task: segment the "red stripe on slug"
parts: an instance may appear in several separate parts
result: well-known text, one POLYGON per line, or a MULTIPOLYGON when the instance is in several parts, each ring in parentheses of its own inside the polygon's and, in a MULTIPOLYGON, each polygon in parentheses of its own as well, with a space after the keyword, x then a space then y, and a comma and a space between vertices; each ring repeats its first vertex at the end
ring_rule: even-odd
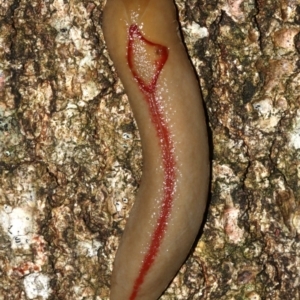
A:
POLYGON ((130 25, 128 43, 127 58, 129 67, 140 89, 144 96, 149 108, 152 123, 154 124, 156 130, 161 151, 164 175, 163 186, 163 197, 159 217, 157 221, 155 229, 151 238, 151 241, 142 263, 139 274, 134 283, 133 289, 130 296, 130 300, 135 299, 147 273, 153 264, 157 255, 166 231, 168 219, 171 212, 172 205, 175 186, 175 159, 173 153, 174 149, 169 130, 163 117, 162 111, 156 94, 158 78, 168 58, 168 51, 167 47, 151 42, 144 38, 137 25, 130 25), (147 73, 144 69, 149 69, 149 61, 144 61, 138 55, 142 53, 146 53, 148 48, 154 51, 150 56, 150 70, 151 74, 147 73), (141 74, 142 69, 145 73, 141 74))

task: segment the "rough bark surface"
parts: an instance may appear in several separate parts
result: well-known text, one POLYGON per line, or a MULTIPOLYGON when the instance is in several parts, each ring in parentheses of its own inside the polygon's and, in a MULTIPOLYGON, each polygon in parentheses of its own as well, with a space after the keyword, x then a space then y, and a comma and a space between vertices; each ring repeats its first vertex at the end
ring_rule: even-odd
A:
MULTIPOLYGON (((141 176, 141 148, 139 136, 126 96, 107 53, 101 28, 102 11, 106 1, 44 0, 6 0, 0 2, 0 299, 108 299, 110 278, 114 256, 141 176)), ((300 2, 296 0, 176 0, 178 12, 186 45, 200 80, 210 128, 212 168, 211 192, 206 220, 202 232, 189 258, 161 299, 240 299, 259 300, 300 299, 300 188, 300 24, 300 2)))

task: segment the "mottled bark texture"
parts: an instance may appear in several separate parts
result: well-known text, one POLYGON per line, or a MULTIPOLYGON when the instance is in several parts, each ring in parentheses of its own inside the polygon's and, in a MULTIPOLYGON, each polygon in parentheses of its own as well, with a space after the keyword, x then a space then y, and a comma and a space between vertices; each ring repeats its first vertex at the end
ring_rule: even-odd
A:
MULTIPOLYGON (((114 256, 141 175, 141 149, 139 136, 126 96, 109 58, 103 40, 101 21, 104 1, 34 0, 4 0, 0 4, 0 299, 108 299, 110 278, 114 256)), ((211 195, 203 232, 190 257, 161 299, 271 299, 300 299, 300 208, 299 204, 300 148, 300 2, 296 0, 177 0, 177 5, 186 45, 200 80, 210 128, 212 168, 211 195)))

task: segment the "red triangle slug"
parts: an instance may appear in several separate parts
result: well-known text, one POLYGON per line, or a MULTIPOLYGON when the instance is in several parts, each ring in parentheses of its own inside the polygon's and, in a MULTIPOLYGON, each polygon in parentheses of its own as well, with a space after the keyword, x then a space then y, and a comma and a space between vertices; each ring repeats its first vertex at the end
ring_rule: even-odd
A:
POLYGON ((128 96, 139 129, 142 142, 143 166, 142 179, 116 255, 111 282, 111 300, 154 300, 159 298, 178 271, 186 258, 201 226, 206 205, 209 181, 209 154, 206 125, 199 84, 180 37, 175 7, 172 0, 108 0, 103 14, 103 30, 108 50, 128 96))

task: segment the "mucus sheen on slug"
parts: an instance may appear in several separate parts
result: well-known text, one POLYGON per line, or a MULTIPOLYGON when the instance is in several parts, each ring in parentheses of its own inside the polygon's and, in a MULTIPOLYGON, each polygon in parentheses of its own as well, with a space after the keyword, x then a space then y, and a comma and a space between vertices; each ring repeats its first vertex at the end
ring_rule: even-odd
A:
POLYGON ((156 130, 162 154, 163 168, 164 168, 163 197, 159 219, 157 221, 156 227, 152 236, 150 245, 145 256, 137 278, 135 280, 132 292, 130 296, 130 300, 134 300, 136 297, 140 287, 143 283, 145 276, 153 263, 158 252, 167 226, 167 222, 172 208, 175 180, 175 159, 173 153, 173 143, 168 129, 163 118, 159 104, 156 98, 156 93, 157 81, 162 70, 168 58, 168 51, 167 47, 153 43, 143 37, 137 25, 133 24, 129 29, 128 47, 127 58, 129 67, 136 81, 148 104, 152 122, 156 130), (134 57, 138 54, 135 50, 135 43, 139 43, 141 42, 153 48, 155 55, 154 59, 152 62, 152 71, 149 82, 146 82, 139 74, 136 67, 134 57))

